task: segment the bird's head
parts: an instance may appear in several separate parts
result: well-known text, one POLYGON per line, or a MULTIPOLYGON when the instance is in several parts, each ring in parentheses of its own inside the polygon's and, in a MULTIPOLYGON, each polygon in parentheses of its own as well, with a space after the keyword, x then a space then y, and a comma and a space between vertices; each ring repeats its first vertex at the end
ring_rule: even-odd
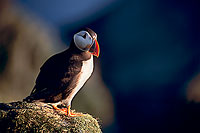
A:
POLYGON ((88 28, 86 28, 82 30, 75 34, 73 38, 74 40, 74 44, 75 42, 76 47, 82 51, 87 51, 94 55, 98 57, 100 52, 99 43, 98 45, 97 38, 97 34, 92 30, 88 28))

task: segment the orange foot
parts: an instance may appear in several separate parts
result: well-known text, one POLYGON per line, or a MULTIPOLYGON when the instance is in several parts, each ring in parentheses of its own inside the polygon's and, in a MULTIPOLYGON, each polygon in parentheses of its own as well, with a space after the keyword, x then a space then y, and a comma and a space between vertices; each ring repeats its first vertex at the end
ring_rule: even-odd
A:
POLYGON ((83 114, 77 113, 72 113, 70 109, 70 105, 68 106, 66 107, 68 108, 63 108, 61 109, 54 105, 52 105, 54 109, 62 111, 66 113, 66 115, 70 117, 83 116, 83 114))

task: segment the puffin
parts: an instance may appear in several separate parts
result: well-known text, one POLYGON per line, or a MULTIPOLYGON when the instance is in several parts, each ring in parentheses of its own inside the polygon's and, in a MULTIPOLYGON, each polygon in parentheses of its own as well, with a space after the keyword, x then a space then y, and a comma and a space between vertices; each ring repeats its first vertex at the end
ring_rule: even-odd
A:
POLYGON ((97 39, 97 35, 92 29, 88 28, 84 28, 75 34, 74 35, 71 41, 69 48, 63 51, 52 56, 41 66, 40 71, 36 79, 34 88, 28 97, 27 97, 22 101, 31 102, 41 102, 46 103, 52 105, 53 109, 64 111, 67 116, 78 116, 78 113, 72 113, 70 110, 72 100, 77 93, 83 86, 92 74, 94 67, 93 56, 98 57, 100 52, 99 45, 97 39))

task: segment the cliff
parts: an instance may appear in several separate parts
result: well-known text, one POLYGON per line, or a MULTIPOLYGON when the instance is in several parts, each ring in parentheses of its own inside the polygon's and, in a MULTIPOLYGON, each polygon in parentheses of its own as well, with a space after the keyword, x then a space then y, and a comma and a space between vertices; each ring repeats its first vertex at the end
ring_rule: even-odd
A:
POLYGON ((70 117, 66 116, 64 112, 57 110, 53 109, 51 105, 46 104, 42 103, 32 103, 22 102, 18 101, 20 102, 6 103, 0 103, 0 132, 25 132, 23 131, 32 132, 84 132, 92 132, 96 133, 101 132, 101 130, 97 120, 90 115, 89 114, 85 114, 82 116, 74 117, 70 117))

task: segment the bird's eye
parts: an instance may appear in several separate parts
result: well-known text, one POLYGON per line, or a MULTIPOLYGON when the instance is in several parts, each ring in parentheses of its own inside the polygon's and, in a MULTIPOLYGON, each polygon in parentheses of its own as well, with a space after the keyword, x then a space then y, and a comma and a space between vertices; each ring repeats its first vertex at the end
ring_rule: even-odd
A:
POLYGON ((86 32, 82 37, 85 39, 86 39, 86 32))

